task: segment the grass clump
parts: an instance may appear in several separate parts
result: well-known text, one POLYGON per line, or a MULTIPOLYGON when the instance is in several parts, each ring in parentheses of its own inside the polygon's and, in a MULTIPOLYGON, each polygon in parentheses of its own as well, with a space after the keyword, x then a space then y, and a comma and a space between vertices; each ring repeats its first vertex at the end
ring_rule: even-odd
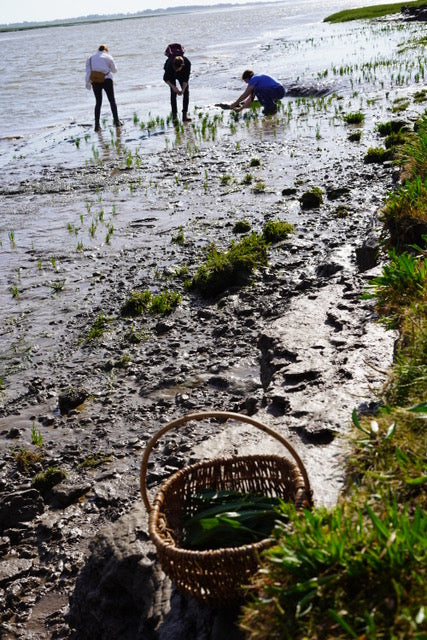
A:
POLYGON ((22 448, 14 452, 14 456, 18 469, 23 472, 27 473, 33 468, 43 462, 44 458, 43 453, 36 451, 32 451, 25 448, 22 448))
POLYGON ((361 138, 361 131, 352 131, 348 136, 348 140, 352 142, 359 142, 361 138))
POLYGON ((276 220, 272 221, 268 221, 264 226, 263 231, 263 236, 266 242, 274 244, 283 240, 287 238, 294 230, 293 225, 285 221, 276 220))
MULTIPOLYGON (((427 101, 427 90, 425 89, 418 91, 414 93, 413 99, 414 103, 419 103, 427 101)), ((427 39, 426 37, 426 41, 427 43, 427 39)))
POLYGON ((121 315, 126 316, 138 316, 144 314, 148 308, 151 300, 151 292, 147 291, 135 291, 130 293, 124 304, 121 309, 121 315))
POLYGON ((246 233, 250 231, 252 228, 252 226, 250 222, 246 220, 239 220, 234 224, 233 229, 233 233, 240 234, 246 233))
POLYGON ((376 129, 381 136, 385 137, 391 134, 396 134, 406 132, 408 128, 405 122, 401 120, 392 120, 394 121, 389 121, 382 123, 377 123, 376 129))
POLYGON ((363 122, 365 118, 365 116, 362 112, 358 111, 356 112, 351 112, 347 114, 343 115, 343 117, 344 121, 348 124, 359 124, 363 122))
POLYGON ((184 234, 182 226, 179 226, 177 234, 172 238, 172 242, 177 244, 179 245, 183 245, 185 242, 184 234))
POLYGON ((122 316, 138 316, 148 312, 154 315, 167 315, 171 313, 175 307, 180 304, 182 297, 178 292, 165 290, 162 293, 153 295, 150 291, 134 292, 130 294, 122 307, 121 312, 122 316))
POLYGON ((408 136, 404 132, 400 132, 396 133, 392 132, 385 138, 384 142, 386 149, 388 149, 405 144, 408 140, 408 136))
POLYGON ((254 182, 252 189, 253 193, 257 194, 260 193, 264 193, 266 189, 266 183, 259 179, 254 182))
POLYGON ((93 469, 98 467, 112 460, 112 455, 104 454, 99 452, 97 453, 89 454, 86 458, 79 463, 79 467, 82 469, 93 469))
POLYGON ((257 167, 261 166, 261 162, 259 158, 255 157, 252 157, 249 164, 250 167, 257 167))
POLYGON ((366 7, 344 10, 330 15, 324 19, 324 22, 336 23, 362 19, 371 19, 397 13, 400 13, 403 6, 414 7, 418 7, 425 4, 425 0, 417 0, 412 2, 397 3, 391 4, 383 4, 366 7))
POLYGON ((227 251, 219 251, 214 245, 210 248, 205 263, 200 266, 191 281, 190 288, 199 291, 203 296, 208 297, 219 294, 231 286, 239 286, 247 282, 250 275, 256 268, 267 264, 267 245, 263 236, 253 233, 236 243, 233 242, 227 251))
POLYGON ((248 172, 246 174, 242 180, 242 184, 247 185, 248 185, 252 184, 253 180, 253 178, 252 174, 248 172))
POLYGON ((323 190, 318 187, 313 187, 313 188, 303 193, 300 199, 300 203, 303 209, 307 209, 320 207, 323 202, 323 190))
POLYGON ((56 467, 49 467, 47 470, 39 473, 33 478, 31 485, 35 488, 41 493, 44 494, 51 490, 53 487, 61 482, 67 477, 66 472, 56 467))
POLYGON ((174 291, 169 291, 165 290, 161 294, 152 296, 151 303, 149 309, 150 313, 154 315, 167 315, 171 313, 175 307, 179 305, 182 299, 182 296, 178 292, 174 291))
POLYGON ((395 246, 401 250, 409 247, 413 244, 423 246, 423 236, 427 235, 427 114, 418 121, 416 129, 404 145, 400 146, 397 152, 399 161, 403 167, 407 177, 406 182, 389 195, 383 208, 381 216, 389 236, 388 246, 395 246))
POLYGON ((89 341, 102 337, 107 326, 111 319, 106 318, 102 312, 97 316, 97 317, 91 327, 88 334, 87 339, 89 341))
POLYGON ((375 164, 382 164, 392 158, 393 154, 391 149, 386 149, 382 147, 369 147, 364 157, 364 162, 368 164, 368 163, 375 164))

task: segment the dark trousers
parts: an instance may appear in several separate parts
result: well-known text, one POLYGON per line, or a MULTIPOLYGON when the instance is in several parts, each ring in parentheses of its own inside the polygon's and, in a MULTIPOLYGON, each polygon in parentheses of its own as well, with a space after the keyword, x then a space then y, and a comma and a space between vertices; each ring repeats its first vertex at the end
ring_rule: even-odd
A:
POLYGON ((95 126, 99 126, 102 101, 103 96, 102 91, 105 90, 107 97, 109 101, 113 117, 114 124, 119 124, 119 120, 116 102, 115 101, 113 83, 112 79, 106 78, 103 83, 93 83, 92 86, 96 101, 95 108, 95 126))
MULTIPOLYGON (((170 93, 171 109, 173 118, 177 118, 177 94, 170 88, 170 93)), ((188 84, 183 94, 183 108, 182 110, 185 115, 188 112, 189 100, 189 89, 188 84)))
POLYGON ((277 106, 276 101, 284 97, 285 93, 285 90, 283 86, 279 87, 276 87, 263 90, 257 90, 256 97, 262 105, 265 115, 274 114, 277 112, 277 106))

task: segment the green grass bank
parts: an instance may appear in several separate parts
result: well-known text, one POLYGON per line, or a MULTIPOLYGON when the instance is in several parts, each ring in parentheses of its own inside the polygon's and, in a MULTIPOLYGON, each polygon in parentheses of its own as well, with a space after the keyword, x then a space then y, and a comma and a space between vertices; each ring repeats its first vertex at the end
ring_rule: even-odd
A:
POLYGON ((345 10, 332 14, 324 19, 324 22, 336 23, 362 19, 369 19, 376 18, 401 12, 402 7, 419 7, 427 5, 425 0, 415 0, 415 1, 399 3, 375 5, 376 6, 358 8, 345 10))
POLYGON ((387 382, 378 399, 379 409, 375 415, 360 415, 355 408, 353 412, 354 436, 348 460, 345 489, 337 506, 331 510, 321 508, 299 514, 287 506, 290 523, 276 527, 274 546, 265 554, 262 565, 250 589, 251 600, 243 610, 240 625, 249 640, 327 640, 331 638, 369 640, 421 640, 427 638, 426 575, 426 552, 427 526, 425 485, 427 478, 426 439, 427 397, 427 111, 417 123, 407 142, 398 152, 398 161, 406 180, 387 198, 383 208, 385 266, 381 275, 371 280, 365 295, 374 298, 379 319, 388 329, 398 330, 396 354, 387 382))

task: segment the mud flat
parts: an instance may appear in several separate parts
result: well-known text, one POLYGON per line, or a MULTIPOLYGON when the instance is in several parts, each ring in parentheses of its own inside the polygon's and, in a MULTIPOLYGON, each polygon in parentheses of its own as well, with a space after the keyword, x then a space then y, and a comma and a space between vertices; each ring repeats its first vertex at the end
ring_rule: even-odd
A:
MULTIPOLYGON (((253 415, 287 437, 299 452, 310 475, 316 504, 334 505, 342 487, 352 408, 371 409, 391 363, 395 335, 382 331, 369 301, 361 300, 362 290, 381 266, 376 264, 378 209, 400 176, 393 164, 364 163, 366 148, 382 144, 375 124, 390 118, 391 99, 400 98, 400 89, 391 97, 377 90, 363 103, 364 125, 350 127, 343 121, 340 94, 287 102, 275 119, 232 120, 214 108, 196 114, 193 124, 177 131, 167 126, 149 153, 129 121, 118 138, 107 127, 97 139, 88 127, 80 126, 79 137, 97 150, 87 162, 79 161, 75 124, 57 137, 74 144, 73 164, 62 163, 30 173, 24 162, 1 188, 2 210, 15 234, 9 236, 9 266, 3 299, 2 380, 0 419, 0 578, 1 630, 2 638, 162 639, 239 637, 231 613, 210 611, 180 597, 161 573, 149 538, 138 486, 139 467, 145 443, 162 425, 184 413, 217 409, 253 415), (285 220, 294 225, 294 234, 269 248, 268 265, 256 271, 248 284, 205 299, 183 285, 203 261, 210 243, 223 250, 240 238, 233 226, 244 218, 257 233, 268 220, 285 220), (183 300, 170 315, 126 317, 121 310, 131 291, 179 291, 183 300), (50 489, 33 482, 36 474, 54 468, 57 482, 50 489), (319 206, 303 206, 301 197, 315 186, 323 192, 319 206), (361 142, 349 142, 350 131, 362 130, 361 142)), ((178 468, 213 455, 268 451, 275 445, 249 429, 208 422, 171 435, 155 449, 147 480, 150 491, 178 468)), ((403 117, 410 128, 423 107, 412 99, 418 87, 404 88, 410 104, 403 117)))

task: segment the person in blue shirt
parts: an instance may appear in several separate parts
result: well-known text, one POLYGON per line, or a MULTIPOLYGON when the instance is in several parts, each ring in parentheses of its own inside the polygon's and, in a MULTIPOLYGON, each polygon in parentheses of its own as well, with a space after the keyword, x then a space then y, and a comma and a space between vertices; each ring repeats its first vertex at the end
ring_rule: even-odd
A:
POLYGON ((248 84, 246 89, 237 100, 230 105, 230 108, 237 112, 250 107, 255 98, 261 103, 264 115, 272 115, 276 113, 278 109, 276 102, 285 96, 285 89, 281 83, 274 78, 270 76, 262 74, 255 74, 252 70, 248 69, 242 73, 242 80, 248 84))

